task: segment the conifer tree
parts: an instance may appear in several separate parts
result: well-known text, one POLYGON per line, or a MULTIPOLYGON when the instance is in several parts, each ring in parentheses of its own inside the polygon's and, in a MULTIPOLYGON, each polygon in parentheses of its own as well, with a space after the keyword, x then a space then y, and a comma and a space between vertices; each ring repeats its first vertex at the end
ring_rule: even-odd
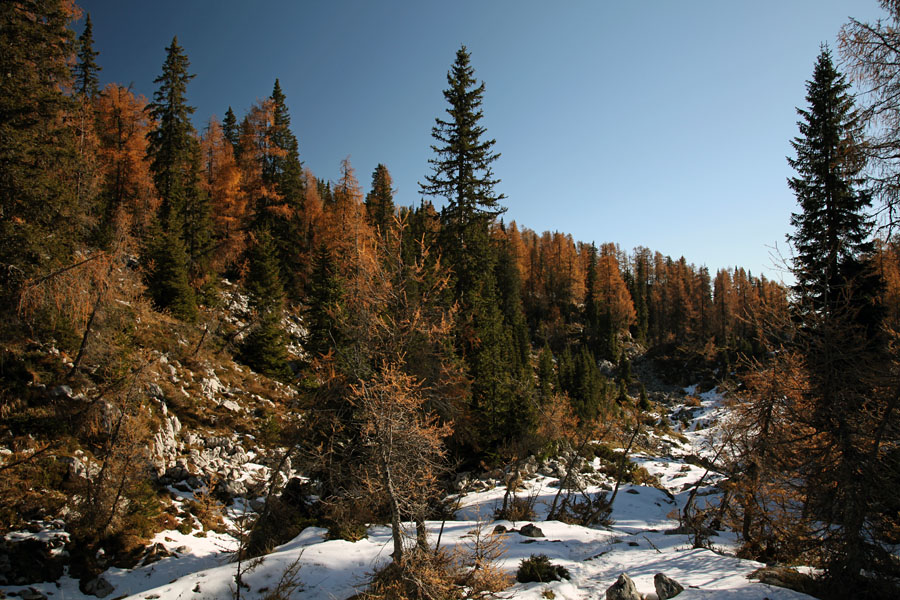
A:
POLYGON ((230 105, 226 112, 221 125, 225 139, 231 144, 233 152, 236 158, 239 151, 240 145, 240 133, 236 117, 230 105))
POLYGON ((193 75, 188 73, 189 61, 174 37, 167 51, 161 75, 154 80, 160 87, 154 94, 154 101, 148 105, 151 115, 159 125, 148 134, 148 153, 151 158, 150 166, 155 186, 161 202, 158 214, 159 226, 155 231, 161 237, 145 246, 150 253, 143 258, 150 269, 147 280, 170 279, 179 283, 151 291, 158 307, 172 307, 175 314, 189 316, 196 310, 187 307, 196 303, 193 293, 189 293, 179 282, 186 278, 192 251, 196 259, 204 249, 203 239, 209 240, 209 230, 200 229, 209 226, 209 219, 196 222, 196 215, 208 215, 208 210, 204 209, 205 195, 200 194, 198 145, 190 118, 195 109, 186 103, 186 87, 193 75), (164 266, 167 270, 185 268, 185 275, 170 273, 153 273, 151 269, 158 269, 164 266), (185 252, 184 257, 174 257, 174 252, 185 252), (173 296, 163 295, 163 291, 177 295, 173 296))
POLYGON ((187 83, 195 76, 188 73, 189 61, 184 51, 178 44, 176 36, 166 50, 167 55, 161 75, 153 81, 159 85, 152 102, 148 106, 151 115, 159 125, 147 136, 150 142, 148 151, 151 158, 151 169, 156 187, 161 200, 160 219, 164 230, 172 229, 183 235, 184 220, 188 202, 190 172, 192 157, 194 129, 189 118, 195 109, 186 102, 187 83))
POLYGON ((500 156, 492 150, 495 140, 485 139, 486 129, 481 125, 484 84, 476 81, 468 50, 463 46, 456 52, 456 59, 447 76, 448 87, 444 92, 449 120, 438 118, 432 130, 434 158, 429 160, 433 172, 420 187, 423 195, 444 198, 447 202, 441 213, 440 248, 453 273, 455 288, 452 300, 457 301, 465 318, 458 321, 460 352, 465 359, 472 381, 472 409, 481 417, 483 449, 494 448, 510 436, 518 435, 527 394, 522 393, 521 379, 517 380, 517 354, 509 329, 505 326, 496 276, 497 253, 491 239, 490 228, 495 217, 506 210, 498 204, 504 197, 493 190, 499 180, 494 178, 491 166, 500 156))
POLYGON ((291 120, 286 101, 278 79, 276 78, 270 98, 272 105, 272 121, 267 134, 267 141, 273 146, 273 151, 266 154, 262 172, 264 183, 274 189, 276 193, 271 199, 279 205, 266 207, 270 210, 257 210, 259 218, 253 223, 254 229, 265 228, 269 230, 276 245, 282 280, 289 296, 296 297, 300 291, 312 249, 302 245, 306 238, 302 224, 305 193, 305 182, 302 164, 299 158, 299 146, 297 138, 290 129, 291 120))
POLYGON ((865 214, 872 200, 863 187, 862 169, 866 163, 858 146, 862 132, 848 84, 832 63, 830 51, 823 49, 818 58, 812 80, 807 83, 808 110, 798 109, 800 135, 791 142, 797 156, 787 160, 799 175, 788 180, 802 211, 792 215, 791 220, 796 232, 788 237, 797 253, 793 272, 797 280, 793 290, 816 312, 827 311, 837 302, 842 302, 850 271, 857 271, 860 256, 871 252, 871 219, 865 214))
POLYGON ((96 64, 96 58, 99 54, 93 47, 92 20, 89 12, 86 16, 84 29, 78 39, 77 62, 74 69, 75 89, 77 93, 89 98, 95 97, 99 91, 99 71, 103 69, 96 64))
POLYGON ((315 358, 336 350, 343 340, 339 330, 337 316, 343 294, 341 281, 328 248, 321 245, 317 250, 313 260, 312 271, 306 295, 306 315, 307 337, 305 341, 305 350, 315 358))
POLYGON ((800 135, 792 141, 797 157, 788 160, 799 176, 788 180, 802 210, 790 219, 796 230, 789 238, 797 248, 794 263, 795 318, 801 326, 795 341, 807 368, 809 382, 804 394, 808 409, 800 414, 816 435, 804 451, 807 460, 800 469, 806 487, 806 509, 813 518, 826 524, 821 531, 826 577, 843 590, 866 585, 863 571, 883 569, 887 556, 878 539, 869 534, 876 516, 872 510, 886 499, 871 481, 898 470, 881 444, 883 430, 891 424, 895 395, 885 398, 877 383, 887 368, 881 348, 880 310, 875 300, 880 294, 880 278, 869 271, 871 220, 865 213, 870 203, 860 174, 865 164, 857 147, 860 130, 848 84, 835 68, 828 50, 823 48, 817 60, 812 80, 807 83, 808 110, 798 109, 800 135))
POLYGON ((70 60, 74 54, 74 36, 67 25, 73 16, 71 4, 60 0, 36 3, 0 2, 0 54, 3 66, 0 82, 0 191, 0 296, 4 305, 9 306, 23 282, 63 259, 80 237, 77 198, 67 178, 77 158, 74 133, 64 117, 74 109, 74 102, 61 91, 71 84, 70 60))
POLYGON ((256 371, 274 378, 284 379, 291 375, 287 363, 286 340, 280 324, 283 311, 284 293, 279 277, 279 270, 274 242, 268 232, 264 230, 256 233, 256 241, 249 254, 249 271, 246 286, 250 299, 250 304, 255 316, 255 326, 248 335, 242 347, 242 359, 256 371))
POLYGON ((384 236, 393 223, 395 207, 393 199, 394 194, 392 178, 386 166, 378 163, 372 175, 372 189, 367 195, 365 201, 367 215, 370 224, 384 236))
POLYGON ((174 316, 189 322, 197 318, 196 296, 188 281, 187 253, 183 241, 177 232, 162 230, 159 224, 155 224, 148 233, 142 253, 148 268, 145 275, 148 292, 157 308, 169 310, 174 316))

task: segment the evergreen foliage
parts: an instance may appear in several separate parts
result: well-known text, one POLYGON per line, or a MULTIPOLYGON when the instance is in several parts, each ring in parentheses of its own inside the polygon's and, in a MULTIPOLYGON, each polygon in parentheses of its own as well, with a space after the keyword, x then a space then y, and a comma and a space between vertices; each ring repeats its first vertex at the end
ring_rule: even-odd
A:
POLYGON ((803 477, 807 512, 828 524, 821 531, 826 577, 835 586, 848 589, 866 585, 863 570, 879 571, 888 561, 885 548, 868 533, 878 519, 876 506, 885 500, 867 480, 897 472, 894 462, 878 450, 896 397, 885 398, 879 388, 886 362, 881 332, 881 311, 877 301, 881 294, 881 278, 868 270, 872 222, 865 212, 871 203, 868 194, 862 190, 864 161, 857 146, 861 131, 848 85, 833 65, 828 49, 821 50, 812 79, 807 84, 808 110, 798 109, 800 134, 793 142, 797 157, 788 161, 799 175, 789 181, 802 210, 790 219, 797 231, 789 238, 797 248, 793 269, 796 279, 795 317, 801 327, 793 341, 808 370, 808 383, 803 392, 807 408, 800 420, 816 433, 806 452, 806 461, 797 468, 803 477))
POLYGON ((377 164, 372 176, 372 187, 365 200, 367 216, 370 224, 384 235, 393 224, 394 220, 395 208, 393 199, 394 191, 392 187, 393 183, 387 167, 382 164, 377 164))
POLYGON ((78 39, 77 63, 74 68, 75 92, 89 98, 95 97, 99 92, 99 71, 103 69, 96 63, 96 57, 100 54, 93 49, 93 33, 90 12, 86 16, 84 28, 78 39))
POLYGON ((307 333, 305 348, 314 358, 327 354, 335 350, 342 340, 338 326, 337 315, 343 294, 341 280, 329 250, 324 246, 319 246, 313 259, 312 272, 306 295, 306 309, 305 314, 307 333))
POLYGON ((197 316, 196 296, 188 281, 187 255, 183 241, 176 232, 162 230, 157 224, 148 235, 142 253, 142 259, 146 266, 145 277, 148 292, 157 308, 167 309, 175 316, 186 321, 194 321, 197 316))
POLYGON ((161 200, 159 217, 163 228, 184 235, 186 214, 188 207, 192 174, 190 170, 193 164, 194 130, 190 118, 195 109, 187 104, 186 97, 187 83, 195 76, 188 73, 189 61, 183 49, 178 45, 177 38, 173 38, 172 42, 166 49, 166 56, 161 75, 153 81, 159 85, 152 102, 147 107, 158 126, 148 134, 149 143, 148 153, 151 158, 151 170, 156 188, 161 200))
POLYGON ((149 254, 144 257, 149 271, 147 276, 148 282, 161 283, 159 287, 151 287, 151 293, 157 306, 172 309, 172 313, 184 318, 192 318, 196 315, 195 295, 185 290, 191 259, 198 259, 206 249, 210 238, 209 214, 205 195, 201 193, 199 185, 199 149, 190 117, 195 109, 186 103, 186 87, 193 75, 188 73, 189 61, 174 37, 167 51, 161 75, 154 82, 160 85, 147 109, 159 125, 148 134, 148 154, 151 159, 150 168, 155 186, 160 198, 156 236, 148 245, 149 254), (175 273, 182 268, 184 273, 175 273))
POLYGON ((266 154, 262 168, 262 181, 277 193, 268 197, 263 205, 257 206, 253 230, 267 229, 271 234, 277 249, 281 278, 290 297, 298 297, 307 268, 307 262, 312 249, 305 246, 306 236, 300 219, 304 209, 305 181, 302 164, 299 158, 299 143, 290 128, 291 119, 280 83, 276 78, 270 98, 272 105, 272 121, 267 134, 267 143, 271 144, 273 150, 266 154))
POLYGON ((240 146, 239 141, 240 133, 236 117, 231 107, 229 105, 222 122, 223 134, 226 140, 231 144, 235 157, 238 157, 240 146))
POLYGON ((74 186, 70 185, 77 158, 74 133, 64 117, 74 109, 74 102, 62 92, 71 86, 70 60, 75 50, 75 37, 67 25, 72 17, 70 4, 61 0, 38 0, 27 2, 0 2, 0 53, 4 74, 0 79, 0 228, 0 295, 5 306, 10 307, 23 282, 53 265, 67 259, 82 234, 74 186))
POLYGON ((242 359, 256 371, 276 379, 287 379, 290 375, 287 359, 286 340, 281 325, 284 301, 284 292, 280 280, 276 249, 271 235, 267 231, 263 230, 256 233, 256 241, 249 253, 249 270, 246 285, 256 322, 242 345, 242 359))
POLYGON ((797 156, 787 161, 799 174, 788 181, 796 196, 802 212, 792 214, 791 223, 797 230, 789 238, 796 250, 794 274, 797 280, 794 290, 810 310, 827 311, 837 303, 843 302, 849 275, 858 271, 859 256, 871 252, 871 220, 865 212, 871 203, 870 195, 862 189, 863 180, 861 174, 866 162, 858 147, 861 135, 861 127, 849 90, 849 85, 833 65, 830 52, 824 48, 818 57, 812 80, 807 83, 808 110, 798 108, 800 135, 791 142, 797 156))

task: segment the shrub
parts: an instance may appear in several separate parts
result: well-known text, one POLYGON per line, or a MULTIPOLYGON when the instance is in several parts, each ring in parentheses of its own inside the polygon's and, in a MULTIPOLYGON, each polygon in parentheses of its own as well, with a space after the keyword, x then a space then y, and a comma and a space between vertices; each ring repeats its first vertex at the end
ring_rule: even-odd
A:
POLYGON ((494 514, 496 519, 500 519, 512 521, 530 521, 536 519, 535 505, 537 500, 537 493, 526 496, 519 496, 513 495, 510 499, 505 508, 501 506, 496 509, 494 514))
POLYGON ((538 555, 532 555, 527 559, 523 559, 520 564, 516 577, 517 581, 521 583, 536 582, 542 583, 564 579, 569 579, 570 576, 568 570, 564 567, 552 564, 546 555, 540 554, 538 555))
POLYGON ((368 590, 358 597, 375 600, 400 600, 426 598, 437 598, 449 600, 464 598, 462 588, 456 583, 460 576, 459 568, 451 555, 444 551, 432 552, 415 548, 406 552, 400 563, 392 562, 376 573, 368 590))

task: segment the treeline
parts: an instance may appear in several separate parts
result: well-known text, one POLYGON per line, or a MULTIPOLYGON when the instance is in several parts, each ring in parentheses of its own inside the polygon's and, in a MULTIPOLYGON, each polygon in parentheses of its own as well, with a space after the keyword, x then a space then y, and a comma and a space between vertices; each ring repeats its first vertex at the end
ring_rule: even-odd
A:
MULTIPOLYGON (((478 453, 495 449, 535 425, 535 356, 544 346, 555 358, 582 356, 595 367, 598 360, 621 361, 625 342, 697 349, 725 365, 761 350, 760 315, 787 310, 783 287, 737 268, 716 273, 638 247, 630 256, 612 244, 589 245, 557 232, 541 234, 502 222, 503 207, 490 166, 498 157, 479 122, 484 84, 476 81, 467 50, 461 49, 448 76, 449 121, 435 120, 436 152, 419 207, 395 207, 392 179, 386 166, 378 165, 365 192, 348 160, 342 161, 339 180, 327 182, 304 169, 285 94, 277 79, 270 94, 239 117, 229 106, 221 123, 215 116, 197 132, 186 92, 192 77, 189 59, 175 38, 167 48, 152 101, 112 82, 101 89, 89 15, 77 41, 67 27, 77 10, 65 2, 35 21, 38 7, 17 2, 4 8, 11 29, 37 40, 26 48, 15 41, 16 78, 5 79, 4 111, 9 168, 4 183, 3 272, 6 310, 21 317, 22 298, 57 270, 65 270, 85 257, 137 255, 141 281, 154 306, 190 323, 198 318, 198 307, 215 305, 222 278, 241 282, 255 317, 238 350, 238 357, 259 372, 286 381, 322 377, 313 365, 323 356, 341 357, 360 343, 347 329, 350 295, 397 235, 397 259, 409 269, 424 262, 450 281, 440 299, 444 309, 457 311, 450 340, 469 384, 465 412, 482 430, 462 445, 478 453), (288 356, 281 320, 287 306, 300 307, 308 331, 302 356, 288 356), (430 199, 444 201, 439 211, 430 199)), ((575 402, 591 413, 613 398, 596 394, 575 402)), ((87 289, 79 294, 82 313, 96 312, 95 294, 87 289)), ((72 335, 87 344, 93 323, 85 323, 72 335)), ((65 317, 48 321, 65 327, 65 317)))

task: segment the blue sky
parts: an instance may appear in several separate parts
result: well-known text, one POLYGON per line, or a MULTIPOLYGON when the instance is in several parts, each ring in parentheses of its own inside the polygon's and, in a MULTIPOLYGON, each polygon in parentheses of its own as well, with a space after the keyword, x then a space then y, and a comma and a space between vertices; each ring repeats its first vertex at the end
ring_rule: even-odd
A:
POLYGON ((850 16, 867 21, 883 16, 876 0, 647 1, 642 2, 494 0, 418 1, 333 0, 280 2, 80 0, 78 5, 91 14, 102 83, 116 81, 150 97, 173 34, 187 51, 195 78, 187 89, 199 129, 213 113, 221 118, 229 105, 241 119, 253 102, 270 94, 276 76, 285 92, 303 162, 319 177, 336 180, 341 159, 349 155, 365 191, 377 163, 384 163, 393 175, 399 204, 418 204, 418 184, 428 172, 432 124, 443 112, 447 72, 461 43, 469 47, 477 77, 485 82, 484 124, 502 156, 494 165, 511 219, 530 229, 570 232, 576 240, 619 243, 627 251, 639 244, 711 269, 737 265, 774 278, 781 277, 770 256, 776 243, 783 252, 795 201, 787 186, 789 142, 797 133, 795 106, 804 106, 805 86, 822 42, 835 48, 837 32, 850 16))

